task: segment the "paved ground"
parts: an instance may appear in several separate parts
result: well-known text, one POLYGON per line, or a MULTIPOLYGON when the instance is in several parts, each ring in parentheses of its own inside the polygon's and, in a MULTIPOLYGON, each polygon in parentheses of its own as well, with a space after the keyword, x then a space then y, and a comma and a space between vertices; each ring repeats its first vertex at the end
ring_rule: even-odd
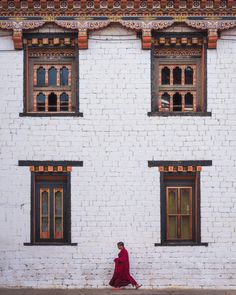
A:
POLYGON ((135 290, 130 289, 122 290, 100 289, 73 289, 71 290, 59 289, 5 289, 0 289, 0 295, 114 295, 155 295, 236 295, 236 290, 213 290, 191 289, 186 290, 176 289, 157 289, 147 290, 143 289, 135 290))

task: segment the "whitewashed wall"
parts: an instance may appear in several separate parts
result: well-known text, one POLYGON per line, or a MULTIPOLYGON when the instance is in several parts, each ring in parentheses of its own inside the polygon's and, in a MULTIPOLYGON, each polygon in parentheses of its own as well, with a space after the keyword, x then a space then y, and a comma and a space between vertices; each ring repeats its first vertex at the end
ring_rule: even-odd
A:
POLYGON ((0 94, 1 98, 0 117, 1 139, 0 156, 1 160, 0 179, 1 184, 0 199, 0 285, 4 287, 16 286, 77 288, 86 287, 106 288, 113 271, 113 259, 117 253, 116 241, 124 240, 131 258, 131 273, 146 288, 166 287, 223 288, 231 289, 236 287, 236 202, 235 193, 236 159, 235 155, 236 137, 236 104, 235 100, 236 86, 236 42, 226 38, 218 41, 217 50, 208 50, 208 111, 212 111, 212 117, 147 117, 151 105, 150 88, 150 51, 141 50, 141 43, 134 33, 117 28, 109 28, 90 35, 89 49, 79 52, 80 76, 80 110, 85 114, 83 118, 67 117, 47 118, 18 117, 23 107, 23 51, 14 51, 11 37, 0 37, 0 94), (160 200, 159 173, 157 168, 148 168, 147 161, 152 160, 213 160, 213 167, 204 167, 201 176, 201 191, 202 241, 210 243, 208 247, 154 247, 154 243, 160 242, 160 200), (23 242, 30 242, 30 173, 27 167, 18 167, 18 160, 82 160, 85 167, 73 168, 72 177, 72 242, 77 242, 79 246, 24 246, 23 242))

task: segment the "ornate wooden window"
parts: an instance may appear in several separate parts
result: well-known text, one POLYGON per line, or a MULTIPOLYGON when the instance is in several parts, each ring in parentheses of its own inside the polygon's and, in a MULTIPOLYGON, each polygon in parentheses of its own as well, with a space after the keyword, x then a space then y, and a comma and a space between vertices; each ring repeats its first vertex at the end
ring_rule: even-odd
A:
POLYGON ((73 35, 49 35, 47 36, 38 34, 36 37, 29 34, 24 38, 25 48, 25 113, 32 114, 42 114, 55 115, 59 113, 62 115, 78 112, 78 68, 77 64, 78 58, 78 52, 76 44, 76 37, 73 35))
POLYGON ((206 90, 205 67, 205 59, 206 53, 204 36, 193 34, 188 35, 178 34, 172 35, 168 34, 154 36, 152 52, 152 112, 156 112, 168 114, 199 113, 206 112, 206 98, 205 94, 206 90))
POLYGON ((163 244, 188 243, 200 243, 200 172, 176 172, 166 172, 162 173, 161 202, 161 220, 162 242, 163 244))
POLYGON ((66 171, 66 167, 61 167, 59 172, 54 172, 56 167, 52 168, 39 166, 41 167, 34 167, 32 174, 33 180, 32 186, 33 191, 32 200, 32 214, 31 227, 32 225, 31 233, 32 243, 53 244, 70 243, 70 173, 66 171))

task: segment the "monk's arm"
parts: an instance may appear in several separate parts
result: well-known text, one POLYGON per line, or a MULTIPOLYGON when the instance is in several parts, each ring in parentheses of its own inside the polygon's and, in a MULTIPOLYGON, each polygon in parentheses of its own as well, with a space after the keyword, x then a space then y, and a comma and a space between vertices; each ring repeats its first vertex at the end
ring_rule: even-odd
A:
POLYGON ((116 258, 114 261, 118 263, 123 263, 127 261, 127 254, 125 253, 123 253, 119 256, 121 257, 116 258))

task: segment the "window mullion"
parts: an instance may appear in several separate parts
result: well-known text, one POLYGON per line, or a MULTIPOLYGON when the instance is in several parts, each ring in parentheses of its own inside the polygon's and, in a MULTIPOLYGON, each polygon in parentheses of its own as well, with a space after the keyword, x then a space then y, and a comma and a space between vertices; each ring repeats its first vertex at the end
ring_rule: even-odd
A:
POLYGON ((177 236, 179 240, 181 237, 181 214, 180 207, 181 209, 180 204, 180 188, 178 188, 178 200, 177 215, 177 236))

